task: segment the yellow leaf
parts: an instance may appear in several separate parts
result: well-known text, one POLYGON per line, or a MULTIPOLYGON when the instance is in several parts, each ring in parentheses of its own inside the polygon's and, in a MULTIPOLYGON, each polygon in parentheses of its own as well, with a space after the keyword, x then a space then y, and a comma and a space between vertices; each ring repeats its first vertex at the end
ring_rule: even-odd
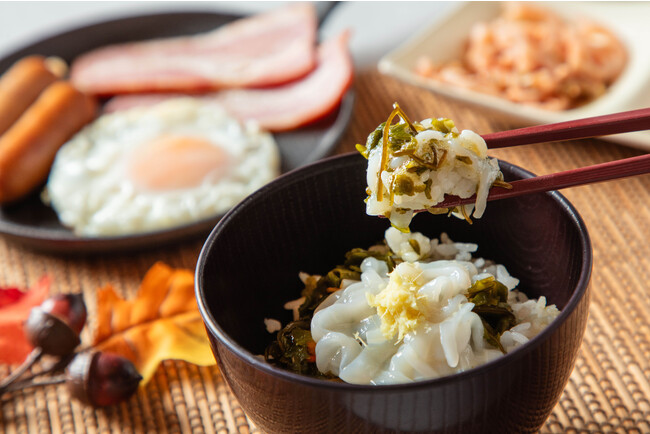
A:
POLYGON ((109 286, 97 292, 97 324, 94 345, 97 350, 108 351, 120 354, 132 361, 143 378, 142 385, 146 383, 153 375, 159 363, 167 359, 180 359, 205 367, 216 363, 211 351, 208 338, 195 300, 193 274, 190 270, 180 269, 175 270, 160 262, 153 265, 144 278, 135 299, 131 300, 124 300, 109 286))

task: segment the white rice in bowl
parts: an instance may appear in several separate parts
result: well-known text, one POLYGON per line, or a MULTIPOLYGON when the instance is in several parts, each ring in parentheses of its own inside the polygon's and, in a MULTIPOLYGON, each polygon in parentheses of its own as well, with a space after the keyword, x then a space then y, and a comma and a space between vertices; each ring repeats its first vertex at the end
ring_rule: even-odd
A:
POLYGON ((314 346, 312 358, 319 372, 325 376, 336 377, 348 383, 379 385, 405 383, 436 378, 468 370, 497 358, 524 344, 537 335, 560 314, 555 305, 548 306, 544 297, 530 299, 516 288, 519 281, 509 274, 505 266, 472 256, 479 246, 469 243, 454 243, 443 233, 439 239, 431 239, 419 233, 404 233, 390 227, 385 234, 385 243, 371 247, 367 252, 377 253, 375 258, 369 254, 361 261, 358 280, 342 279, 339 289, 329 287, 330 294, 315 309, 309 325, 314 346))

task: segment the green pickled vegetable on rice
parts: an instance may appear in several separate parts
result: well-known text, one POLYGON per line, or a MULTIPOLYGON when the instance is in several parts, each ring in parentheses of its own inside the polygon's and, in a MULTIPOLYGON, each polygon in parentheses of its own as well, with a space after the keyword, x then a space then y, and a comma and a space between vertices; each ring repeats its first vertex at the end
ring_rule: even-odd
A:
POLYGON ((277 333, 276 339, 266 348, 264 359, 268 362, 293 372, 321 378, 331 378, 331 376, 325 375, 318 371, 315 364, 315 343, 311 336, 310 329, 310 322, 317 307, 333 292, 340 288, 344 280, 353 281, 359 281, 361 274, 360 266, 364 259, 372 257, 385 262, 391 271, 396 265, 392 252, 387 248, 378 246, 373 251, 360 248, 354 248, 346 253, 344 263, 335 267, 325 275, 317 278, 310 276, 305 279, 304 288, 300 295, 305 299, 298 308, 298 319, 289 323, 277 333))

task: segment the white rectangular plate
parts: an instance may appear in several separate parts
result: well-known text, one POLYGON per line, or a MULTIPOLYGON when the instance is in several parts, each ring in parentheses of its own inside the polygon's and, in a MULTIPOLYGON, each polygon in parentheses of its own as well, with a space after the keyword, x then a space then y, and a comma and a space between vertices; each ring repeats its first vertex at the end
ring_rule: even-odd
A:
MULTIPOLYGON (((459 58, 470 29, 475 23, 492 19, 500 13, 500 2, 469 2, 456 5, 433 25, 382 58, 379 63, 379 70, 411 84, 417 85, 439 94, 472 104, 497 113, 521 125, 546 124, 642 108, 650 107, 650 26, 648 22, 650 15, 650 2, 547 2, 539 4, 567 17, 584 17, 600 23, 618 36, 628 51, 628 62, 622 74, 604 95, 589 103, 578 108, 562 111, 551 111, 515 103, 508 100, 439 82, 414 74, 414 68, 419 58, 425 54, 436 64, 459 58)), ((606 139, 641 149, 650 151, 650 130, 606 137, 606 139)))

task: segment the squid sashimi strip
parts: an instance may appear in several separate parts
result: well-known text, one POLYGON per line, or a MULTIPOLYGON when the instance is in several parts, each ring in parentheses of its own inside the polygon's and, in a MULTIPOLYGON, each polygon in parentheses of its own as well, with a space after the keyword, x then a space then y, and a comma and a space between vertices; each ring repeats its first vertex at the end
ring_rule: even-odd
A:
MULTIPOLYGON (((353 67, 348 48, 349 32, 343 32, 338 36, 323 43, 318 49, 318 64, 315 70, 302 79, 280 86, 263 89, 241 89, 227 90, 203 96, 220 104, 236 118, 242 121, 255 121, 264 129, 275 132, 289 130, 306 124, 325 116, 337 106, 352 82, 353 76, 353 67)), ((142 106, 149 106, 170 98, 182 96, 178 94, 167 95, 155 94, 117 96, 110 100, 105 107, 104 112, 112 112, 142 106)))
POLYGON ((99 95, 144 92, 194 92, 236 87, 255 87, 281 84, 303 76, 314 68, 317 21, 314 6, 309 4, 296 4, 274 11, 238 20, 220 27, 213 31, 199 35, 161 39, 108 46, 86 53, 74 61, 71 68, 71 79, 75 86, 88 93, 99 95))

